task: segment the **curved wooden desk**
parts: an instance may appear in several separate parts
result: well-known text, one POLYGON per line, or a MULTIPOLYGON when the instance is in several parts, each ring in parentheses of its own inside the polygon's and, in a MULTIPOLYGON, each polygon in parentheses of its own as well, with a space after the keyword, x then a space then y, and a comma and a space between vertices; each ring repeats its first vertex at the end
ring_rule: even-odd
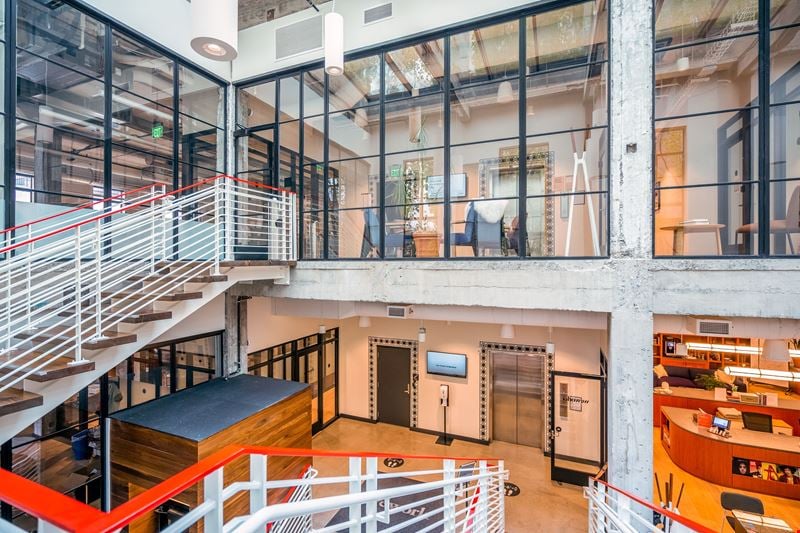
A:
POLYGON ((752 431, 743 429, 741 422, 732 422, 731 438, 723 438, 708 432, 706 428, 698 428, 692 419, 695 410, 667 407, 661 407, 661 442, 673 462, 682 469, 693 475, 710 482, 732 488, 800 500, 800 485, 753 478, 732 473, 734 458, 738 458, 791 466, 800 467, 800 438, 752 431))

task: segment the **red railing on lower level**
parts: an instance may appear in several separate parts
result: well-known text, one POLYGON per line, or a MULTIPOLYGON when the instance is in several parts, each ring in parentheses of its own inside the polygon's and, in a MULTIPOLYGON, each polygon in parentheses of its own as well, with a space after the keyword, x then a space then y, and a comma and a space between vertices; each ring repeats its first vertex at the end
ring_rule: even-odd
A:
POLYGON ((471 457, 449 457, 366 452, 338 452, 319 450, 233 445, 222 449, 116 508, 110 512, 103 512, 34 482, 0 468, 0 499, 34 517, 45 521, 67 532, 98 533, 117 531, 170 499, 200 482, 208 475, 238 458, 252 454, 274 457, 334 457, 338 458, 357 457, 395 458, 430 460, 450 459, 456 461, 496 461, 496 459, 471 457))

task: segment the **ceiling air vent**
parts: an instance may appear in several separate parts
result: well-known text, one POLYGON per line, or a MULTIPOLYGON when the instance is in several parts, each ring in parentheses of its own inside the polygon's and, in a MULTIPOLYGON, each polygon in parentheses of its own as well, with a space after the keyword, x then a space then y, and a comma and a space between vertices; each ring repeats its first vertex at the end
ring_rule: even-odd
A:
POLYGON ((315 16, 276 29, 275 34, 275 47, 276 61, 314 50, 321 49, 323 45, 323 16, 315 16))
POLYGON ((393 4, 390 2, 364 10, 363 15, 363 21, 364 25, 371 24, 391 17, 393 13, 393 4))
POLYGON ((409 318, 413 313, 413 307, 409 305, 387 305, 387 317, 392 318, 409 318))
POLYGON ((699 335, 707 335, 726 336, 731 335, 732 329, 732 321, 697 318, 692 318, 690 321, 690 330, 699 335))

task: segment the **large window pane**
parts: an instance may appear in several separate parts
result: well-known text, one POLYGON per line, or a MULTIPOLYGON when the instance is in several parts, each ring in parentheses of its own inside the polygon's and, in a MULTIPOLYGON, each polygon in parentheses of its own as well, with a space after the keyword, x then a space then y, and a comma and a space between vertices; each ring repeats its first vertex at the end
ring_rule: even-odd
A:
POLYGON ((386 152, 392 152, 410 150, 415 150, 443 145, 443 134, 444 126, 443 117, 442 94, 424 96, 392 102, 385 105, 385 132, 386 152))
POLYGON ((655 218, 655 254, 659 256, 693 256, 748 255, 757 253, 758 187, 754 184, 730 184, 726 185, 668 189, 656 189, 654 198, 655 218))
POLYGON ((464 89, 453 91, 450 103, 450 135, 452 144, 517 136, 519 129, 519 80, 507 80, 499 83, 482 84, 464 89))
POLYGON ((451 79, 457 85, 516 76, 519 71, 519 44, 518 21, 511 21, 496 25, 468 31, 451 37, 451 79))
POLYGON ((380 93, 380 61, 379 56, 376 55, 345 62, 343 75, 329 78, 329 111, 338 111, 358 107, 372 103, 376 103, 380 93))
POLYGON ((379 198, 379 157, 363 159, 355 159, 330 163, 329 195, 331 206, 345 209, 377 206, 379 198))
POLYGON ((176 384, 176 390, 181 390, 209 380, 215 375, 216 361, 218 353, 219 337, 211 336, 175 344, 175 353, 177 369, 176 384))
MULTIPOLYGON (((515 140, 491 142, 459 146, 451 148, 451 200, 486 198, 513 197, 518 195, 519 161, 519 141, 515 140)), ((442 185, 435 182, 436 190, 429 185, 428 194, 441 199, 442 185)))
POLYGON ((604 205, 607 197, 602 193, 570 194, 530 198, 526 201, 526 243, 527 255, 533 257, 595 257, 607 255, 606 243, 607 239, 606 217, 604 205))
POLYGON ((371 106, 337 113, 330 113, 329 118, 329 159, 334 160, 375 155, 379 154, 380 120, 379 106, 371 106))
MULTIPOLYGON (((431 192, 436 192, 436 185, 442 182, 443 170, 443 149, 387 155, 385 159, 386 170, 384 203, 388 206, 405 205, 413 203, 427 203, 431 192)), ((441 198, 434 197, 434 202, 440 202, 441 198)))
POLYGON ((113 32, 113 74, 112 83, 116 86, 172 109, 172 104, 174 89, 173 83, 174 75, 172 61, 149 47, 131 38, 124 36, 117 32, 113 32))
POLYGON ((237 105, 237 123, 243 126, 251 127, 260 125, 271 124, 275 122, 276 99, 276 81, 270 81, 261 84, 238 90, 237 105))
POLYGON ((51 62, 44 60, 18 50, 17 95, 17 116, 35 121, 50 126, 55 126, 76 131, 84 135, 103 138, 104 110, 104 84, 100 81, 89 78, 51 62))
POLYGON ((316 69, 303 73, 303 112, 305 117, 318 115, 324 112, 324 69, 316 69))
POLYGON ((758 3, 751 0, 731 0, 721 3, 716 0, 666 0, 657 3, 661 9, 656 11, 655 33, 657 46, 672 46, 721 37, 757 31, 758 11, 758 3))
POLYGON ((171 109, 115 88, 112 96, 113 128, 112 138, 114 143, 141 150, 150 152, 162 157, 173 158, 173 114, 171 109))
POLYGON ((526 112, 527 134, 534 134, 607 125, 607 63, 593 66, 564 70, 532 76, 527 79, 526 112))
POLYGON ((225 128, 224 119, 224 88, 212 80, 183 66, 179 66, 179 84, 180 112, 198 118, 205 122, 221 128, 225 128))
POLYGON ((279 120, 284 121, 296 119, 300 117, 300 74, 280 79, 279 94, 279 120))
POLYGON ((63 2, 50 2, 43 0, 19 0, 17 18, 17 47, 79 71, 85 74, 99 78, 104 76, 104 24, 63 2))
POLYGON ((237 172, 242 173, 251 171, 262 170, 270 168, 272 159, 273 141, 274 143, 272 130, 266 130, 237 138, 237 172))
POLYGON ((224 131, 215 128, 194 133, 182 134, 179 140, 179 159, 183 162, 195 166, 200 166, 211 170, 224 171, 224 153, 222 149, 217 149, 224 147, 224 131))
POLYGON ((385 207, 385 253, 387 258, 396 257, 404 257, 425 258, 440 257, 443 252, 442 248, 444 227, 443 215, 444 209, 442 204, 432 204, 427 203, 410 205, 385 207))
POLYGON ((517 224, 518 202, 516 198, 508 199, 487 200, 452 203, 450 208, 451 224, 450 242, 451 246, 451 257, 500 256, 513 256, 519 254, 515 242, 511 244, 510 239, 514 237, 512 230, 517 224))
POLYGON ((744 110, 739 112, 715 114, 655 122, 656 135, 655 153, 656 185, 661 187, 735 182, 757 179, 757 140, 756 136, 757 120, 755 110, 744 110))
POLYGON ((112 189, 124 191, 151 184, 160 184, 165 186, 167 190, 171 189, 173 184, 173 171, 172 160, 158 157, 150 153, 127 149, 123 147, 114 146, 112 153, 112 189))
POLYGON ((315 161, 322 162, 324 158, 324 116, 320 115, 312 118, 305 119, 303 123, 304 143, 304 156, 307 161, 315 161))
POLYGON ((385 56, 386 68, 386 84, 385 91, 386 95, 412 96, 416 94, 441 90, 444 73, 444 47, 443 38, 418 44, 397 50, 387 52, 385 56))
POLYGON ((324 206, 324 188, 325 186, 323 176, 324 166, 321 162, 309 165, 305 165, 302 170, 303 174, 303 209, 308 212, 322 210, 324 206))
MULTIPOLYGON (((771 207, 772 211, 770 219, 770 251, 772 255, 790 255, 795 256, 800 255, 800 179, 791 181, 772 182, 770 188, 771 207)), ((750 226, 742 229, 749 230, 745 235, 757 229, 750 226)))
POLYGON ((800 22, 800 4, 793 0, 771 0, 771 26, 775 27, 785 25, 792 24, 800 22))
POLYGON ((318 211, 304 213, 303 220, 304 235, 303 244, 303 258, 308 259, 317 259, 323 257, 324 242, 323 238, 324 232, 324 212, 318 211))
POLYGON ((792 28, 772 31, 770 35, 771 46, 770 53, 771 57, 770 68, 771 104, 800 100, 800 25, 792 28))
POLYGON ((770 150, 771 148, 770 179, 800 178, 800 103, 791 105, 781 105, 772 107, 770 111, 771 129, 770 150))
POLYGON ((574 66, 607 59, 607 45, 608 39, 606 2, 598 0, 579 4, 547 12, 528 18, 526 22, 527 73, 533 73, 574 66))
POLYGON ((379 239, 380 231, 378 210, 374 208, 368 209, 356 209, 331 211, 329 215, 329 242, 328 259, 343 258, 355 258, 378 257, 380 243, 379 239))
POLYGON ((758 65, 757 46, 758 40, 755 35, 655 53, 656 118, 716 111, 757 105, 758 89, 758 65))

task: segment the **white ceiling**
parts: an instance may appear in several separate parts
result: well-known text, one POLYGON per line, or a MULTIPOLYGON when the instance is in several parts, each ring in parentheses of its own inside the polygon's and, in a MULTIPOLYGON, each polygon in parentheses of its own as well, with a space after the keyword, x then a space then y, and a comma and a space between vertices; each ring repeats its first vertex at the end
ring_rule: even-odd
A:
MULTIPOLYGON (((307 0, 238 0, 239 12, 238 10, 239 26, 239 30, 241 30, 300 11, 311 8, 307 0)), ((320 5, 328 2, 331 0, 313 0, 315 5, 320 5)))

